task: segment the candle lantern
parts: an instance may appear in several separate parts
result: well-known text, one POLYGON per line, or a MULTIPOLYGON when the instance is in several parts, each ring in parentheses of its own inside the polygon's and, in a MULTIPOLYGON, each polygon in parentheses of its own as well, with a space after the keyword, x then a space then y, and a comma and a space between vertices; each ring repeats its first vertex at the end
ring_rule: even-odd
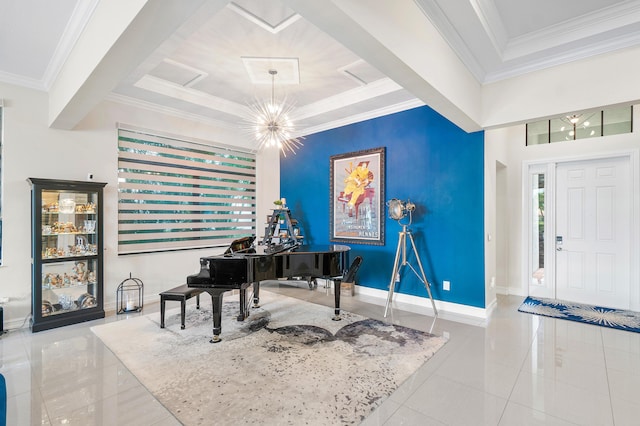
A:
POLYGON ((136 312, 141 312, 143 305, 143 283, 140 279, 131 277, 131 272, 129 277, 121 282, 117 288, 116 303, 117 314, 136 312))

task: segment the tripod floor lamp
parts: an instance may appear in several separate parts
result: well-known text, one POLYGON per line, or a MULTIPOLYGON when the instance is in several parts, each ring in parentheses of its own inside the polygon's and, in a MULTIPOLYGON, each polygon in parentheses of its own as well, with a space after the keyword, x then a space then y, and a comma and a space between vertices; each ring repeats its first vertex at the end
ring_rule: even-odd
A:
POLYGON ((438 313, 430 288, 430 284, 427 279, 419 256, 416 247, 411 231, 409 227, 412 221, 412 213, 415 209, 415 204, 411 203, 409 200, 405 203, 397 199, 391 199, 387 204, 390 218, 397 220, 402 227, 399 236, 393 270, 390 281, 387 301, 385 308, 384 317, 386 317, 392 300, 396 281, 399 277, 403 267, 408 266, 425 287, 429 296, 436 317, 438 313), (411 245, 420 273, 407 261, 407 238, 411 245), (407 224, 401 222, 408 214, 409 219, 407 224))

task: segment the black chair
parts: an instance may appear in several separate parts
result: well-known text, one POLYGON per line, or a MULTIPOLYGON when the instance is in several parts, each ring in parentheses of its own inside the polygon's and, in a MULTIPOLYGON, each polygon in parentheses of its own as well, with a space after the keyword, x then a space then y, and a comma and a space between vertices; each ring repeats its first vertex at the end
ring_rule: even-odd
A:
POLYGON ((360 267, 363 260, 364 259, 360 256, 356 256, 354 260, 352 262, 348 270, 346 275, 344 276, 342 281, 345 282, 353 283, 355 279, 356 274, 358 271, 360 267))
MULTIPOLYGON (((355 283, 355 278, 363 260, 362 256, 356 256, 349 267, 347 271, 341 279, 341 283, 355 283)), ((329 295, 332 280, 327 282, 326 291, 329 295)), ((335 291, 340 291, 340 289, 336 289, 335 291)))

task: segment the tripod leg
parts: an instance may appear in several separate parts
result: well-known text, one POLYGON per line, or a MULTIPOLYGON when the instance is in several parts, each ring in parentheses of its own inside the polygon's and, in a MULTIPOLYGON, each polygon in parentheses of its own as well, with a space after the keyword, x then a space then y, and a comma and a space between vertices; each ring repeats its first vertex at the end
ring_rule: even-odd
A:
POLYGON ((423 280, 423 282, 427 290, 434 311, 434 315, 437 316, 438 312, 430 289, 430 285, 427 279, 419 256, 416 248, 414 240, 411 233, 409 231, 409 238, 420 270, 423 280))
POLYGON ((405 233, 400 231, 399 235, 398 244, 396 252, 393 270, 390 281, 389 288, 388 296, 385 308, 384 317, 386 318, 388 310, 392 300, 395 284, 396 277, 399 272, 399 263, 401 251, 404 247, 405 241, 405 233))

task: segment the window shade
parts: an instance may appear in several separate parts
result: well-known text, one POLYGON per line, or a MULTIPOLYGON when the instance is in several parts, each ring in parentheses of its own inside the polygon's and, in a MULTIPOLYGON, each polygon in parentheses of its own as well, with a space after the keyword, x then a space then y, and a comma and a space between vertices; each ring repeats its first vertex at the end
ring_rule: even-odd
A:
POLYGON ((218 147, 126 129, 118 129, 118 254, 126 254, 222 246, 228 246, 233 240, 246 236, 255 235, 256 213, 255 155, 223 147, 218 147))

